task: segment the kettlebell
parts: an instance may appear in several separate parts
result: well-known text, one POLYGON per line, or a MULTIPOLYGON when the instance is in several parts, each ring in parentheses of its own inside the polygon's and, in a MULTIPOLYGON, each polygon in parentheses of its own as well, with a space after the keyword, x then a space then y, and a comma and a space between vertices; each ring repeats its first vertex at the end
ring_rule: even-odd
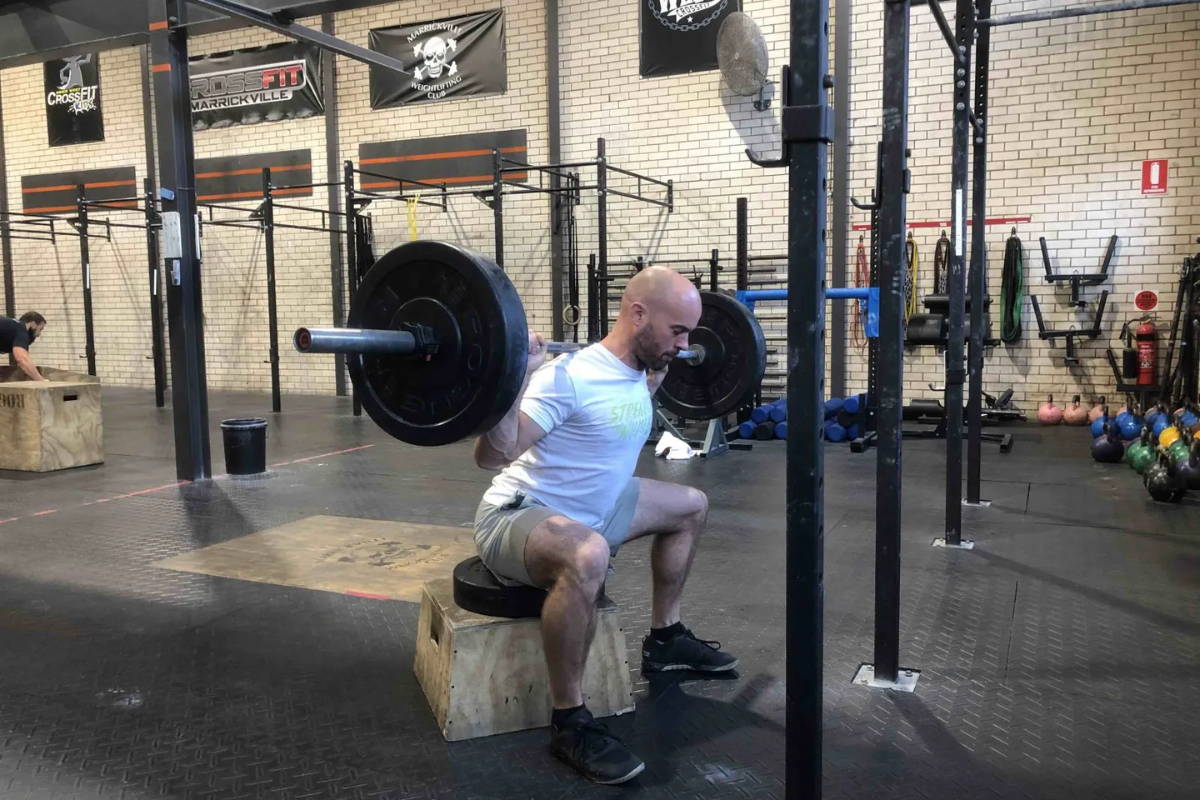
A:
POLYGON ((1145 416, 1145 424, 1153 429, 1153 427, 1157 422, 1160 417, 1164 418, 1168 416, 1165 408, 1162 404, 1158 404, 1149 412, 1145 416))
POLYGON ((1102 411, 1101 415, 1092 421, 1090 428, 1091 434, 1093 438, 1100 437, 1104 432, 1104 427, 1110 423, 1110 420, 1106 406, 1102 411))
POLYGON ((1144 474, 1145 470, 1155 459, 1155 452, 1150 430, 1144 427, 1140 439, 1127 448, 1125 457, 1131 468, 1139 474, 1144 474))
POLYGON ((1193 433, 1200 429, 1200 416, 1195 412, 1194 407, 1189 404, 1177 412, 1178 419, 1184 428, 1193 433))
POLYGON ((1158 440, 1159 446, 1165 449, 1170 447, 1174 442, 1183 436, 1183 432, 1177 424, 1165 428, 1159 435, 1158 440))
POLYGON ((1153 499, 1160 502, 1170 502, 1175 503, 1181 500, 1186 490, 1181 480, 1181 476, 1165 453, 1160 453, 1155 463, 1148 467, 1143 477, 1145 486, 1153 499))
POLYGON ((1098 402, 1094 402, 1092 407, 1088 413, 1088 421, 1093 422, 1101 417, 1106 413, 1105 406, 1105 398, 1100 396, 1098 402))
POLYGON ((1164 408, 1161 414, 1157 416, 1152 425, 1152 432, 1156 441, 1161 434, 1171 425, 1171 420, 1164 408))
POLYGON ((1063 420, 1066 424, 1073 425, 1082 425, 1088 423, 1088 411, 1084 409, 1080 403, 1080 395, 1075 395, 1072 401, 1063 411, 1063 420))
POLYGON ((1092 446, 1092 458, 1098 462, 1105 463, 1118 463, 1124 459, 1124 447, 1119 436, 1111 423, 1105 425, 1103 434, 1095 439, 1092 446))
POLYGON ((1037 412, 1037 417, 1040 423, 1044 425, 1057 425, 1062 421, 1064 414, 1063 410, 1055 405, 1051 394, 1047 402, 1040 405, 1037 412))
POLYGON ((1142 432, 1144 425, 1143 420, 1134 414, 1127 414, 1123 422, 1118 423, 1121 435, 1126 440, 1132 440, 1138 437, 1142 432))
POLYGON ((1177 465, 1188 458, 1190 453, 1188 442, 1187 438, 1181 437, 1173 442, 1166 450, 1173 463, 1177 465))
POLYGON ((1115 417, 1115 421, 1118 427, 1122 427, 1129 418, 1133 416, 1133 415, 1127 405, 1118 411, 1115 417))
POLYGON ((1187 459, 1177 463, 1177 469, 1189 490, 1200 491, 1200 440, 1194 439, 1187 459))

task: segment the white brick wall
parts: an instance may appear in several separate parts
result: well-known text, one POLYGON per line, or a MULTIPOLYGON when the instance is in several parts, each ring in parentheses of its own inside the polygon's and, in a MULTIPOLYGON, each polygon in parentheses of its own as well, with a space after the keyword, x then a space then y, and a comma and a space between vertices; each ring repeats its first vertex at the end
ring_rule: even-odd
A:
MULTIPOLYGON (((1102 355, 1143 287, 1160 292, 1159 320, 1170 319, 1174 275, 1200 231, 1197 125, 1200 115, 1200 8, 1186 6, 1001 28, 993 34, 988 216, 1031 216, 1019 229, 1028 253, 1027 287, 1038 295, 1050 326, 1084 325, 1086 318, 1063 305, 1066 290, 1043 281, 1036 238, 1047 236, 1059 270, 1089 271, 1100 262, 1109 234, 1121 236, 1109 284, 1085 292, 1112 291, 1102 337, 1080 347, 1084 364, 1070 371, 1061 365, 1061 345, 1041 342, 1028 304, 1022 343, 994 350, 985 370, 985 388, 996 393, 1011 384, 1029 408, 1045 394, 1112 394, 1111 374, 1102 355), (1146 197, 1139 194, 1140 163, 1147 158, 1170 158, 1170 194, 1146 197)), ((778 106, 763 114, 728 91, 715 71, 652 79, 638 76, 638 3, 560 3, 564 160, 592 159, 597 136, 607 137, 610 163, 676 182, 676 213, 616 197, 609 202, 609 260, 648 256, 704 259, 714 246, 733 265, 736 196, 750 197, 752 253, 786 250, 786 175, 753 167, 742 155, 746 146, 770 153, 778 149, 778 106)), ((340 58, 337 81, 342 159, 356 159, 360 142, 526 127, 531 161, 546 161, 544 8, 541 0, 508 0, 506 14, 509 89, 503 95, 376 111, 369 108, 367 67, 340 58)), ((136 49, 103 53, 106 142, 63 148, 46 147, 40 65, 1 72, 11 204, 19 209, 21 174, 134 163, 140 181, 145 163, 136 49)), ((204 282, 210 386, 267 390, 265 268, 259 233, 209 227, 204 242, 204 282)), ((930 13, 913 9, 910 124, 913 188, 907 205, 911 222, 949 217, 950 60, 930 13)), ((113 244, 95 242, 93 260, 100 373, 109 383, 151 384, 143 238, 135 231, 117 231, 113 244)), ((277 258, 283 386, 287 392, 332 392, 332 361, 292 354, 287 339, 296 324, 329 322, 328 242, 323 233, 281 232, 277 258)), ((46 312, 53 325, 37 348, 44 362, 74 366, 83 347, 77 245, 68 239, 57 246, 14 241, 17 306, 46 312)), ((869 198, 880 124, 881 3, 855 4, 851 195, 869 198)), ((536 328, 550 330, 549 204, 543 196, 506 197, 506 262, 536 328)), ((198 157, 309 147, 314 181, 325 181, 324 117, 196 133, 198 157)), ((498 3, 416 1, 338 13, 336 34, 365 46, 371 28, 494 8, 498 3)), ((421 207, 420 237, 451 239, 490 254, 493 248, 492 212, 472 197, 458 197, 447 214, 421 207)), ((768 40, 775 76, 787 53, 787 4, 779 0, 744 0, 768 40)), ((371 208, 380 251, 407 239, 406 209, 402 203, 374 203, 371 208)), ((926 396, 925 383, 942 381, 943 360, 930 350, 906 357, 907 394, 926 396)), ((245 30, 195 39, 196 54, 278 41, 271 33, 245 30)), ((990 288, 997 317, 1001 266, 1008 225, 988 229, 990 288)), ((596 246, 594 193, 578 207, 581 270, 596 246)), ((936 229, 915 230, 922 257, 921 291, 930 288, 936 229)), ((865 353, 849 345, 849 386, 858 390, 865 383, 865 353)), ((997 0, 996 15, 1075 2, 997 0)), ((781 330, 781 308, 759 307, 767 330, 781 330)), ((851 234, 847 272, 852 275, 857 232, 851 234)), ((323 188, 302 204, 325 207, 323 188)), ((280 211, 280 221, 300 221, 301 212, 280 211)), ((852 223, 867 222, 865 212, 852 211, 852 223)))

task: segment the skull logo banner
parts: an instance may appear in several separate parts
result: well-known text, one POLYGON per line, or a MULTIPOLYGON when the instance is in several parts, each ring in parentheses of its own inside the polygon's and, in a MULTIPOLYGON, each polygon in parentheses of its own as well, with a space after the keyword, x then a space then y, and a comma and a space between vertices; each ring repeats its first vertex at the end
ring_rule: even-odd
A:
POLYGON ((500 93, 507 89, 503 9, 495 10, 434 21, 370 30, 369 47, 402 60, 409 71, 401 75, 375 66, 370 69, 371 106, 377 109, 465 96, 500 93))

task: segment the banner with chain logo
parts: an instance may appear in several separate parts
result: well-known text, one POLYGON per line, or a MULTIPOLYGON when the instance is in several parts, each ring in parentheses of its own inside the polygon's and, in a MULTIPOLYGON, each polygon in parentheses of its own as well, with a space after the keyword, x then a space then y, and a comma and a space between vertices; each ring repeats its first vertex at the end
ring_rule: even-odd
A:
POLYGON ((54 146, 103 141, 104 134, 99 81, 99 54, 90 52, 44 62, 44 77, 49 145, 54 146))
POLYGON ((640 73, 642 77, 654 77, 715 69, 717 65, 716 39, 721 24, 728 15, 741 9, 741 0, 638 0, 641 9, 640 24, 640 73))

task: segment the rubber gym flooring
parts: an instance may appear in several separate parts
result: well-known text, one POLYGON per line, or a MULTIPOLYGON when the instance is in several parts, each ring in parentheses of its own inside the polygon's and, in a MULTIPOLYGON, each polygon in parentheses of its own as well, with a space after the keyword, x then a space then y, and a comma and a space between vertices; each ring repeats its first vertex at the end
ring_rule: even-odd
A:
MULTIPOLYGON (((546 729, 450 744, 443 742, 412 671, 417 604, 175 571, 153 565, 161 560, 319 514, 465 527, 489 475, 474 468, 466 443, 428 451, 394 442, 364 418, 353 419, 345 398, 285 397, 285 413, 271 419, 266 476, 175 485, 169 410, 155 410, 149 391, 105 388, 105 465, 45 475, 0 472, 0 799, 51 798, 343 799, 640 797, 655 798, 780 798, 784 791, 784 443, 771 441, 709 461, 663 462, 646 453, 639 474, 694 484, 709 493, 712 514, 685 600, 685 623, 741 657, 733 680, 643 679, 638 648, 648 622, 648 545, 635 543, 621 553, 607 591, 622 606, 637 709, 609 723, 648 761, 644 775, 620 790, 587 784, 546 753, 546 729)), ((922 671, 915 695, 875 691, 850 684, 858 664, 871 660, 874 457, 826 445, 824 796, 831 798, 1196 798, 1200 770, 1200 500, 1169 507, 1151 503, 1129 469, 1092 463, 1083 430, 1018 427, 1012 454, 985 449, 985 492, 995 505, 965 514, 974 552, 931 548, 942 527, 944 442, 905 441, 901 663, 922 671)), ((212 394, 214 469, 224 468, 217 421, 270 408, 265 395, 212 394)))

